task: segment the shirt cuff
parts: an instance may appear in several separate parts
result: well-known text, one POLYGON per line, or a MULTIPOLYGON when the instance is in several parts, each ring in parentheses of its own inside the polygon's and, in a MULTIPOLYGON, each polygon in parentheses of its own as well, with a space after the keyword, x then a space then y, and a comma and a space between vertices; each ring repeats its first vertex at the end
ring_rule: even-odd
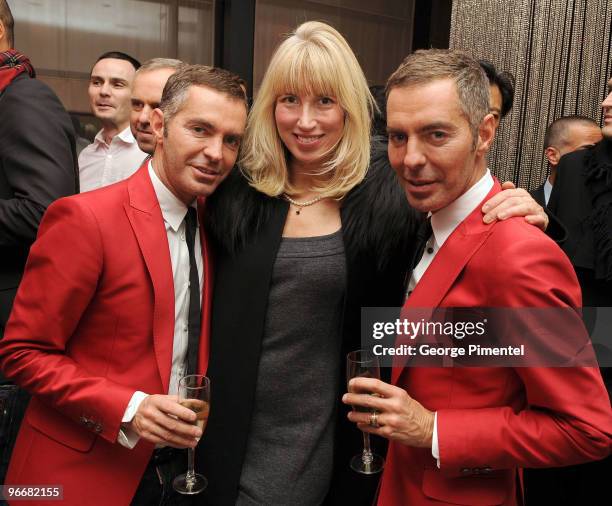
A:
POLYGON ((149 395, 140 391, 136 391, 130 400, 122 418, 122 424, 117 438, 117 442, 128 449, 132 449, 135 447, 139 440, 138 434, 127 426, 133 419, 141 403, 149 395))
POLYGON ((437 411, 434 414, 434 422, 432 438, 432 456, 436 459, 437 463, 437 467, 440 468, 440 458, 438 441, 437 426, 437 411))

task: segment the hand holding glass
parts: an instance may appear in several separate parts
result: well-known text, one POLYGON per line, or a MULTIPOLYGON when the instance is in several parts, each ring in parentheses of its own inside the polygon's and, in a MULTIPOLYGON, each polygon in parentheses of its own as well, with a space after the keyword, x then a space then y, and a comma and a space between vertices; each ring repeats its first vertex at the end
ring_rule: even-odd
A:
MULTIPOLYGON (((378 359, 370 350, 357 350, 347 354, 347 385, 352 378, 359 377, 367 377, 380 379, 380 369, 378 359)), ((356 455, 351 459, 350 466, 354 471, 363 474, 375 474, 383 470, 384 464, 384 459, 380 456, 375 454, 371 451, 369 434, 363 431, 363 450, 361 454, 356 455)), ((354 406, 353 409, 357 411, 369 411, 373 412, 376 410, 354 406)))
MULTIPOLYGON (((204 431, 205 430, 210 408, 210 380, 206 376, 200 375, 188 375, 180 379, 179 384, 179 403, 183 406, 193 411, 196 415, 196 420, 194 423, 204 431)), ((188 471, 176 477, 173 482, 174 489, 181 494, 192 495, 202 492, 207 486, 207 479, 202 475, 195 473, 194 468, 194 448, 188 448, 188 471)))

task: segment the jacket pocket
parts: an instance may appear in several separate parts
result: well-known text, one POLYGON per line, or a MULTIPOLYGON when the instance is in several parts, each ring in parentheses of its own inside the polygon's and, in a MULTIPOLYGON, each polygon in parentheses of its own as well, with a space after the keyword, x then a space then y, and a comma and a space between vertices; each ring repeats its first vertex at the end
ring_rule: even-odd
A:
POLYGON ((77 451, 84 453, 89 452, 92 448, 95 440, 98 436, 94 433, 77 424, 55 409, 46 406, 35 398, 32 398, 24 421, 29 424, 34 429, 58 443, 77 451))
POLYGON ((439 470, 424 470, 422 490, 426 497, 440 501, 447 504, 467 506, 496 506, 505 504, 509 494, 513 489, 513 480, 509 470, 500 471, 485 475, 449 478, 441 474, 439 470))

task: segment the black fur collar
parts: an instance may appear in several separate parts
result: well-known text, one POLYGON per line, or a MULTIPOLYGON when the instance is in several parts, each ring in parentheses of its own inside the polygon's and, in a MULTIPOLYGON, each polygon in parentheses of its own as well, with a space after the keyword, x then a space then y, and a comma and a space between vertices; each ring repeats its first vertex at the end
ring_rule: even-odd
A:
MULTIPOLYGON (((419 214, 410 207, 387 158, 386 143, 375 141, 372 146, 371 164, 365 179, 344 198, 341 208, 343 235, 348 256, 355 257, 364 255, 373 257, 381 269, 390 261, 407 254, 420 219, 419 214)), ((282 199, 268 197, 253 189, 238 169, 234 169, 227 179, 207 201, 206 223, 208 231, 215 242, 228 254, 234 254, 255 238, 274 213, 287 212, 288 204, 282 199)))

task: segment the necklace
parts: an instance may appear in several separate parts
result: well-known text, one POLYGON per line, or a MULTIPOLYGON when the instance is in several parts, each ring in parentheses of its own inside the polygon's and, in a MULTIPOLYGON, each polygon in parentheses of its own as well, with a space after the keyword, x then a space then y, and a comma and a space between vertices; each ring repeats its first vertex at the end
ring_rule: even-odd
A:
POLYGON ((285 193, 283 193, 283 198, 293 205, 299 208, 296 211, 296 215, 300 214, 303 207, 310 206, 320 201, 326 197, 320 196, 315 198, 304 202, 300 202, 296 201, 289 196, 285 193))

